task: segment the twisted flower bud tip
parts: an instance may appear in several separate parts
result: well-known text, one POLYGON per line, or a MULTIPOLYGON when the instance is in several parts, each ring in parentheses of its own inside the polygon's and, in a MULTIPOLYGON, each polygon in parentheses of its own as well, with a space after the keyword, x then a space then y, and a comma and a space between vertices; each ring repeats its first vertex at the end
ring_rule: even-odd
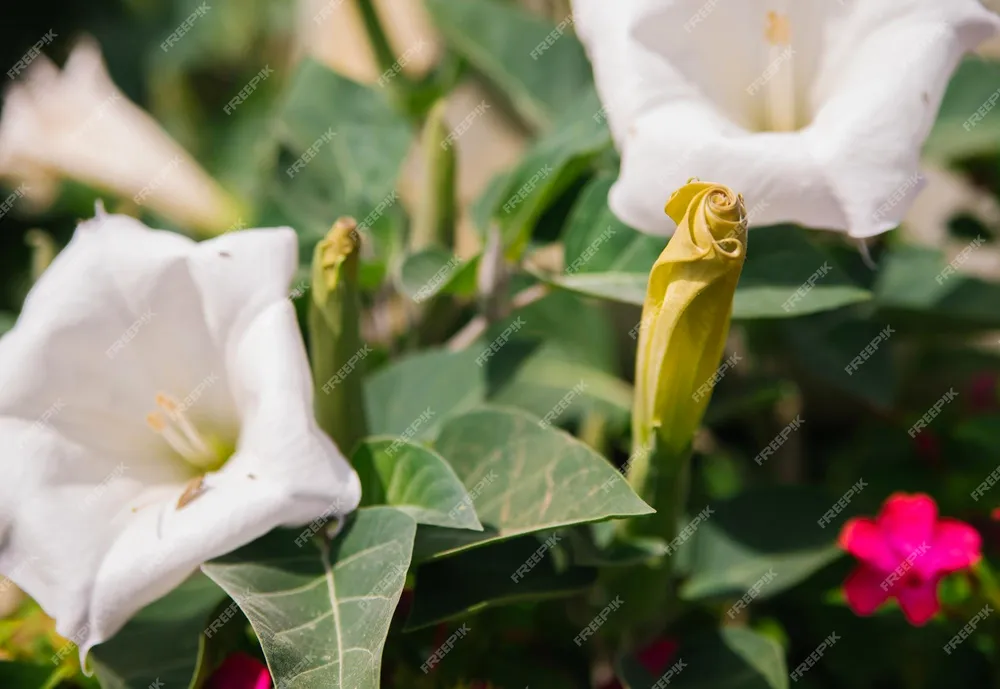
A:
POLYGON ((333 225, 323 241, 322 258, 324 267, 331 267, 337 265, 358 248, 357 222, 353 218, 345 216, 337 220, 333 225))

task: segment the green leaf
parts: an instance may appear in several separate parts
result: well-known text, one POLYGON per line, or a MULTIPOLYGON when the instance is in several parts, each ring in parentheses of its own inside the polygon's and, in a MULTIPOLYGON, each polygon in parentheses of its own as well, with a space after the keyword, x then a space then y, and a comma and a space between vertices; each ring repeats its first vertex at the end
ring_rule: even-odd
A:
MULTIPOLYGON (((733 319, 740 320, 775 318, 790 318, 839 308, 871 299, 871 293, 851 280, 829 253, 814 245, 801 228, 776 226, 755 229, 749 234, 748 254, 734 298, 733 319)), ((562 288, 587 295, 641 306, 645 298, 648 273, 628 272, 579 272, 555 276, 537 275, 541 279, 562 288)))
POLYGON ((105 689, 145 689, 158 680, 168 687, 187 687, 192 684, 206 640, 205 631, 211 622, 211 614, 225 597, 224 592, 206 576, 196 573, 180 586, 142 610, 134 617, 111 639, 93 648, 87 659, 105 689))
POLYGON ((1000 63, 969 55, 961 64, 952 77, 943 99, 935 124, 925 145, 925 155, 939 159, 950 160, 980 154, 996 153, 1000 146, 1000 119, 992 109, 978 121, 970 122, 970 118, 992 98, 1000 81, 1000 63))
POLYGON ((909 312, 924 318, 933 316, 937 327, 954 324, 986 328, 1000 327, 1000 311, 995 307, 1000 300, 1000 285, 951 271, 946 272, 947 264, 938 250, 908 245, 901 245, 892 249, 885 258, 875 289, 876 299, 880 308, 895 311, 909 312))
POLYGON ((690 574, 680 589, 681 597, 688 600, 742 596, 759 582, 767 582, 758 588, 754 600, 762 600, 798 584, 843 554, 835 542, 840 524, 847 512, 821 527, 818 522, 838 501, 819 490, 804 487, 770 486, 745 492, 732 499, 709 505, 712 512, 697 528, 689 542, 690 574))
POLYGON ((5 311, 0 311, 0 336, 13 328, 16 322, 17 318, 16 314, 5 311))
POLYGON ((871 293, 853 282, 829 253, 814 244, 806 230, 788 225, 753 229, 749 234, 747 258, 734 299, 733 318, 743 320, 765 318, 790 318, 838 308, 871 299, 871 293))
POLYGON ((434 246, 406 256, 400 270, 399 286, 402 293, 411 299, 416 299, 423 302, 440 293, 453 293, 458 286, 468 292, 470 273, 472 277, 473 292, 475 283, 475 266, 473 262, 460 260, 451 252, 441 247, 434 246))
POLYGON ((593 88, 590 67, 582 46, 572 33, 571 21, 563 22, 561 35, 551 46, 541 45, 557 28, 555 24, 530 14, 513 4, 492 0, 427 0, 426 6, 447 43, 500 89, 508 98, 518 114, 535 128, 543 129, 551 126, 558 114, 565 111, 573 99, 584 91, 593 88))
POLYGON ((628 657, 621 661, 620 676, 630 689, 650 689, 662 678, 669 682, 669 686, 681 689, 788 689, 788 675, 782 649, 776 641, 751 630, 739 627, 726 627, 711 636, 705 636, 682 642, 680 648, 660 674, 653 676, 634 658, 628 657))
POLYGON ((574 182, 584 175, 598 156, 611 145, 610 133, 602 122, 593 116, 601 110, 600 101, 592 90, 580 96, 552 131, 542 136, 526 154, 519 164, 505 179, 504 191, 492 199, 497 202, 492 211, 492 219, 498 223, 509 255, 516 255, 525 247, 538 220, 574 182))
POLYGON ((479 231, 481 237, 486 239, 488 230, 493 220, 494 210, 501 207, 506 198, 506 192, 511 172, 507 171, 496 174, 492 177, 477 199, 471 204, 470 215, 475 228, 479 231))
POLYGON ((443 427, 434 446, 446 458, 468 489, 485 530, 481 533, 430 528, 421 531, 416 549, 419 559, 449 555, 465 549, 530 533, 612 518, 648 514, 653 512, 632 490, 610 463, 574 437, 551 427, 543 427, 538 419, 522 412, 503 409, 483 409, 453 419, 443 427))
POLYGON ((446 419, 480 405, 485 400, 486 382, 484 368, 476 363, 479 350, 468 349, 456 352, 440 349, 424 351, 396 361, 367 378, 365 386, 366 412, 372 434, 400 436, 413 440, 432 437, 446 419))
POLYGON ((362 485, 362 506, 387 504, 410 515, 418 524, 483 531, 465 487, 445 460, 431 450, 403 440, 383 439, 369 439, 362 443, 354 453, 351 462, 360 477, 362 485))
POLYGON ((400 205, 395 194, 395 183, 402 163, 409 149, 413 134, 408 121, 394 110, 385 91, 359 85, 307 58, 292 79, 287 99, 280 112, 275 128, 280 153, 267 193, 268 199, 279 213, 277 220, 285 220, 300 232, 306 256, 339 216, 352 215, 362 224, 370 225, 377 248, 384 249, 400 231, 400 205), (316 154, 307 161, 302 158, 311 150, 316 154))
POLYGON ((885 320, 863 320, 849 308, 786 321, 785 330, 793 352, 805 373, 884 409, 891 407, 894 396, 893 360, 891 354, 895 329, 885 320))
POLYGON ((59 677, 53 677, 55 673, 60 673, 59 669, 51 664, 43 665, 38 665, 22 662, 0 661, 0 686, 10 689, 46 689, 58 682, 59 677))
POLYGON ((584 411, 593 409, 608 415, 617 425, 624 425, 631 410, 633 391, 632 386, 615 376, 587 365, 568 361, 552 347, 544 347, 525 360, 517 370, 491 398, 491 403, 502 406, 516 407, 538 416, 543 416, 567 397, 576 386, 584 384, 586 394, 582 396, 572 395, 570 406, 561 416, 560 421, 579 418, 584 411))
MULTIPOLYGON (((643 234, 622 223, 611 211, 607 203, 608 193, 615 179, 613 175, 603 173, 589 182, 582 192, 571 213, 564 235, 564 263, 569 274, 610 273, 623 273, 647 276, 666 243, 665 238, 643 234)), ((644 278, 641 287, 644 297, 646 284, 644 278)))
POLYGON ((321 687, 333 689, 377 689, 380 685, 381 656, 391 619, 405 582, 416 525, 410 516, 390 507, 364 507, 349 517, 340 534, 329 544, 317 538, 302 547, 296 545, 297 530, 277 530, 235 552, 203 565, 205 573, 227 590, 247 616, 260 639, 274 682, 290 689, 321 687))
POLYGON ((576 293, 617 302, 641 306, 645 299, 649 273, 602 272, 555 275, 536 274, 536 276, 550 284, 576 293))
POLYGON ((559 544, 553 544, 552 538, 561 538, 561 534, 552 534, 547 541, 539 537, 525 536, 491 544, 485 547, 460 553, 452 557, 423 564, 416 570, 416 585, 412 610, 406 624, 407 629, 415 629, 477 612, 485 608, 522 601, 529 601, 569 595, 589 588, 596 580, 596 569, 559 565, 559 544), (530 568, 522 577, 518 568, 530 568), (536 564, 532 559, 537 553, 542 553, 536 564))
POLYGON ((552 356, 573 363, 579 363, 607 373, 617 372, 620 365, 616 345, 614 322, 606 310, 596 309, 585 300, 574 294, 556 291, 515 311, 507 321, 501 321, 492 327, 484 339, 489 343, 513 322, 519 322, 517 331, 512 339, 529 341, 547 350, 552 356))

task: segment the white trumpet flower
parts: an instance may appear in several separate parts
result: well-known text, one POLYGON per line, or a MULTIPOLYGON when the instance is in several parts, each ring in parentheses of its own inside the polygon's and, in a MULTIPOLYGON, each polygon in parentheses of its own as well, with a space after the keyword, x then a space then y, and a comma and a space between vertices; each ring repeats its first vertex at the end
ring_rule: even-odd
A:
POLYGON ((84 224, 35 285, 14 328, 0 340, 0 442, 4 447, 0 488, 0 571, 36 600, 57 622, 58 633, 79 643, 83 658, 92 646, 113 636, 138 609, 169 592, 204 562, 246 544, 278 526, 298 526, 322 516, 347 514, 360 503, 360 480, 330 439, 319 430, 312 411, 312 381, 293 306, 286 295, 297 264, 297 237, 289 228, 246 230, 199 243, 173 233, 151 230, 128 216, 102 215, 84 224))
POLYGON ((755 226, 791 222, 811 227, 843 231, 853 237, 869 237, 897 226, 922 184, 918 170, 919 152, 934 120, 950 76, 963 55, 996 33, 1000 20, 974 0, 752 0, 721 3, 716 0, 636 0, 622 4, 599 0, 573 0, 575 24, 593 64, 597 85, 622 162, 620 175, 609 196, 610 207, 623 221, 651 234, 669 234, 675 227, 662 210, 668 196, 693 176, 741 190, 748 208, 759 208, 750 221, 755 226))
POLYGON ((0 118, 0 177, 26 185, 28 195, 43 206, 53 200, 61 178, 74 179, 131 200, 135 204, 148 207, 184 227, 191 227, 209 234, 221 233, 237 221, 240 207, 151 116, 126 98, 111 80, 97 45, 91 38, 77 42, 62 71, 42 54, 31 63, 22 79, 9 88, 0 118))

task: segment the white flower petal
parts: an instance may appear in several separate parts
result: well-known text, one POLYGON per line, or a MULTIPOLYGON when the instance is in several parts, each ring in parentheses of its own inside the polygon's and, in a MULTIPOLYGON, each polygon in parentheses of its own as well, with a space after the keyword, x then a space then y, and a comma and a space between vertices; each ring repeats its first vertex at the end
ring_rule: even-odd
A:
POLYGON ((645 232, 664 235, 673 232, 674 224, 664 213, 663 208, 669 195, 693 177, 713 181, 740 190, 744 197, 751 226, 762 226, 791 220, 812 227, 837 227, 846 224, 846 217, 818 161, 810 155, 808 138, 802 134, 766 133, 747 135, 733 130, 733 125, 719 121, 713 112, 696 106, 665 106, 639 119, 634 125, 630 141, 622 150, 621 172, 609 195, 610 207, 622 221, 645 232), (663 117, 670 119, 670 127, 664 127, 663 117), (675 151, 673 155, 664 155, 663 151, 675 151))
POLYGON ((290 229, 241 231, 199 244, 171 233, 152 231, 126 216, 104 216, 84 224, 33 289, 17 325, 0 342, 0 442, 10 448, 3 461, 7 481, 0 485, 0 568, 56 618, 59 632, 80 644, 82 653, 111 636, 140 608, 169 591, 205 561, 245 544, 277 526, 302 524, 322 515, 344 514, 360 501, 360 481, 332 442, 318 428, 312 413, 312 381, 288 289, 297 261, 297 238, 290 229), (144 422, 160 391, 178 398, 197 430, 230 434, 237 452, 217 471, 205 474, 202 491, 179 509, 178 502, 196 471, 144 422), (132 326, 131 337, 109 357, 109 346, 132 326))
MULTIPOLYGON (((169 447, 155 436, 146 425, 145 415, 153 410, 158 391, 184 396, 213 371, 222 372, 225 361, 204 324, 200 293, 191 280, 186 258, 196 244, 174 233, 149 231, 139 222, 125 216, 108 216, 81 225, 70 244, 61 252, 30 293, 16 325, 0 342, 0 414, 19 417, 33 424, 50 410, 55 412, 45 421, 67 437, 105 454, 110 467, 119 461, 143 462, 159 468, 169 447), (144 443, 148 458, 125 456, 144 443)), ((202 409, 211 409, 223 416, 219 421, 234 424, 233 404, 222 395, 224 386, 219 386, 207 395, 202 409)))
POLYGON ((933 123, 951 75, 963 55, 1000 29, 999 19, 971 0, 942 3, 912 0, 892 3, 886 2, 858 2, 845 33, 856 38, 841 45, 836 67, 830 66, 819 78, 826 91, 810 128, 815 154, 821 162, 847 217, 847 224, 835 229, 846 229, 852 237, 867 237, 898 225, 922 185, 919 174, 919 154, 933 123))
POLYGON ((623 221, 649 233, 667 234, 674 226, 661 210, 670 193, 693 176, 730 186, 744 194, 752 226, 789 221, 816 228, 841 230, 862 238, 895 227, 920 186, 915 164, 949 78, 962 54, 997 31, 1000 21, 973 0, 900 0, 829 2, 811 0, 785 5, 792 35, 789 59, 798 132, 765 132, 768 81, 750 88, 761 77, 773 78, 776 53, 763 37, 768 12, 782 7, 756 0, 735 5, 691 0, 640 0, 622 8, 599 0, 573 0, 577 28, 594 65, 595 77, 622 160, 621 176, 610 194, 610 206, 623 221))

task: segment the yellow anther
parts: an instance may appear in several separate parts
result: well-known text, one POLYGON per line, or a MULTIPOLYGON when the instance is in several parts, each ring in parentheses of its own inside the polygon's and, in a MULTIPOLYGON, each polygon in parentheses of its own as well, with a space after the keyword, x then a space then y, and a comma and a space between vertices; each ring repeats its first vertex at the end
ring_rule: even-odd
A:
POLYGON ((152 412, 147 415, 146 419, 147 423, 151 429, 158 433, 162 433, 166 429, 167 425, 165 420, 162 415, 156 412, 152 412))
POLYGON ((156 405, 169 412, 173 412, 177 410, 178 406, 177 402, 171 397, 162 393, 160 393, 155 396, 156 405))
POLYGON ((769 44, 777 46, 786 45, 790 44, 790 23, 787 16, 774 11, 767 12, 767 25, 765 31, 765 38, 769 44))

